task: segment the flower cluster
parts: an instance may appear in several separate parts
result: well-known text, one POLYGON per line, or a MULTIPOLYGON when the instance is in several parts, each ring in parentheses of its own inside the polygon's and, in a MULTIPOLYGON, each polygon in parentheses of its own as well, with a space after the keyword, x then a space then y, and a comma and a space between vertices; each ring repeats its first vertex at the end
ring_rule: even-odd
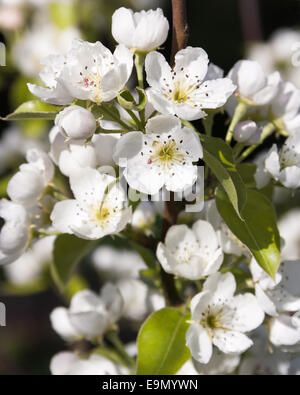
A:
POLYGON ((289 236, 284 224, 277 226, 272 200, 274 188, 294 191, 300 187, 300 90, 284 80, 278 71, 267 74, 255 60, 239 60, 224 78, 223 70, 211 63, 205 49, 189 46, 173 54, 174 64, 170 65, 159 51, 168 36, 169 24, 161 9, 136 12, 122 7, 112 16, 112 35, 118 44, 113 53, 100 42, 91 43, 75 37, 68 52, 48 55, 41 63, 40 78, 43 84, 28 83, 28 89, 39 99, 35 117, 47 111, 55 119, 50 132, 48 152, 36 146, 27 150, 26 160, 8 182, 7 197, 0 200, 0 215, 4 222, 0 234, 0 265, 4 265, 8 282, 19 286, 33 282, 43 275, 47 266, 68 307, 55 307, 50 316, 52 327, 74 350, 81 341, 89 351, 63 352, 53 357, 50 369, 53 374, 136 374, 135 359, 138 355, 138 371, 147 338, 153 350, 153 361, 157 354, 154 336, 165 336, 163 321, 151 327, 160 334, 144 333, 158 314, 179 314, 184 326, 180 347, 190 349, 191 360, 181 360, 168 370, 180 374, 253 374, 268 371, 299 372, 299 363, 292 353, 300 352, 300 264, 299 237, 289 236), (92 263, 88 269, 100 276, 101 292, 97 294, 74 268, 84 257, 92 263), (132 331, 140 330, 138 344, 123 346, 117 334, 120 323, 129 323, 132 331), (222 133, 222 138, 212 137, 215 116, 225 111, 230 119, 228 130, 222 133), (263 151, 253 163, 243 163, 270 135, 278 139, 268 151, 263 151), (205 207, 201 212, 183 212, 182 199, 188 208, 199 203, 205 207), (188 198, 199 184, 203 197, 188 198), (287 240, 280 258, 280 235, 287 240), (203 184, 199 178, 199 166, 204 162, 203 184), (269 355, 266 345, 269 341, 274 353, 269 355), (136 78, 139 86, 132 90, 136 78), (279 138, 287 138, 281 146, 279 138))

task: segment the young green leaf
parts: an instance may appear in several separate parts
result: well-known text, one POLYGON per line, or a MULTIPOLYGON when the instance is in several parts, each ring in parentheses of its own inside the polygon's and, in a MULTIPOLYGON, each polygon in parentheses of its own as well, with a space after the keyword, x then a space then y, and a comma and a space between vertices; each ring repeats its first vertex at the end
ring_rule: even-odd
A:
POLYGON ((189 326, 186 321, 189 319, 189 315, 185 315, 174 308, 165 308, 154 313, 146 320, 141 329, 138 336, 138 348, 137 371, 137 375, 170 375, 175 374, 190 357, 190 352, 185 344, 185 338, 186 332, 189 326))
POLYGON ((49 104, 43 102, 39 100, 32 100, 26 102, 22 104, 12 113, 1 119, 7 121, 38 119, 50 120, 54 120, 58 112, 59 112, 64 108, 62 107, 56 106, 49 104))
POLYGON ((276 216, 274 208, 270 201, 262 194, 254 190, 248 189, 247 202, 242 212, 243 220, 241 220, 232 206, 226 194, 218 187, 216 197, 217 208, 220 214, 234 235, 248 247, 261 267, 273 278, 274 278, 280 263, 280 237, 276 222, 276 216))
POLYGON ((247 191, 235 165, 231 148, 220 138, 205 136, 201 136, 201 140, 203 145, 203 159, 215 175, 225 191, 237 215, 241 218, 241 213, 246 203, 247 197, 247 191))
POLYGON ((145 109, 147 102, 147 96, 145 90, 139 87, 136 87, 136 90, 138 94, 139 100, 139 102, 136 108, 137 111, 141 111, 145 109))
POLYGON ((100 105, 94 105, 92 108, 92 112, 96 119, 99 118, 108 121, 118 122, 121 118, 120 114, 117 108, 114 106, 110 104, 102 104, 100 105))
POLYGON ((125 89, 118 94, 117 99, 119 104, 124 108, 128 110, 135 110, 135 106, 136 104, 134 99, 132 95, 129 90, 125 89))
POLYGON ((117 97, 118 103, 127 110, 136 111, 138 112, 144 110, 147 103, 147 97, 145 91, 141 88, 137 87, 136 90, 138 94, 138 102, 136 101, 129 90, 125 89, 119 93, 117 97))
POLYGON ((54 244, 53 262, 51 266, 51 273, 55 282, 60 290, 64 290, 73 273, 75 268, 82 258, 89 253, 96 244, 96 241, 85 240, 75 237, 77 236, 66 234, 62 234, 57 237, 54 244))

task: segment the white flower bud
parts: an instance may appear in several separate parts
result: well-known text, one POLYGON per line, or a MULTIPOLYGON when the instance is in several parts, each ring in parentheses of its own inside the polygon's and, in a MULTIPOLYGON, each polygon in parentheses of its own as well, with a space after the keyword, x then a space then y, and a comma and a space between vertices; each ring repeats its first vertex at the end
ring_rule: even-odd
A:
POLYGON ((96 121, 92 113, 82 107, 75 105, 73 105, 66 108, 57 115, 55 121, 56 125, 64 136, 70 139, 76 139, 74 140, 83 139, 87 139, 91 137, 94 133, 96 129, 96 121))
POLYGON ((9 181, 7 189, 7 193, 11 200, 27 207, 31 207, 35 205, 40 198, 44 190, 52 179, 54 175, 54 167, 48 155, 44 152, 37 149, 29 149, 26 154, 27 163, 21 165, 19 171, 9 181))
POLYGON ((256 106, 262 106, 270 103, 271 101, 277 94, 281 78, 279 72, 275 72, 266 77, 262 67, 258 62, 247 60, 242 60, 237 62, 229 72, 228 76, 237 87, 236 93, 240 99, 241 99, 249 105, 256 106))
POLYGON ((260 141, 261 135, 261 131, 258 127, 256 123, 253 121, 247 120, 249 121, 240 122, 236 127, 233 132, 234 138, 237 142, 242 143, 245 145, 249 145, 258 144, 260 141))
POLYGON ((89 290, 83 290, 76 293, 72 298, 69 309, 61 307, 55 309, 51 314, 50 318, 53 329, 63 338, 67 340, 73 340, 80 336, 90 339, 101 335, 122 316, 124 302, 118 287, 108 282, 102 289, 100 296, 89 290))
POLYGON ((123 44, 128 48, 147 52, 155 49, 165 42, 167 38, 169 28, 169 24, 167 18, 165 18, 161 9, 145 11, 135 13, 130 9, 122 7, 115 11, 112 18, 112 34, 114 38, 118 43, 123 44))

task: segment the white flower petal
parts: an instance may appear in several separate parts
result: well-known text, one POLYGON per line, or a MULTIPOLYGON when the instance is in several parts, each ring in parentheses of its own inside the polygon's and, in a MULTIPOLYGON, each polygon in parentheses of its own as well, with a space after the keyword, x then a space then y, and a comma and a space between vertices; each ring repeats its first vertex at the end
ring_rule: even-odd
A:
POLYGON ((51 359, 50 366, 50 370, 52 375, 65 375, 69 373, 69 372, 73 367, 79 360, 79 358, 75 353, 71 352, 61 352, 57 354, 51 359))
POLYGON ((171 69, 169 65, 165 59, 163 55, 157 52, 150 52, 146 57, 145 62, 146 78, 148 83, 152 88, 160 90, 160 86, 166 83, 171 83, 172 80, 171 69))
POLYGON ((63 233, 67 233, 72 234, 71 228, 74 224, 76 220, 77 209, 77 205, 75 200, 64 200, 56 203, 50 217, 54 228, 55 229, 63 233))
POLYGON ((232 95, 236 88, 231 79, 227 78, 220 78, 222 79, 210 80, 205 82, 201 86, 192 96, 195 101, 200 103, 204 109, 215 109, 223 106, 227 102, 228 98, 232 95))
POLYGON ((235 292, 236 288, 236 284, 234 276, 230 273, 222 274, 218 272, 210 276, 205 282, 203 287, 203 291, 210 291, 213 295, 213 299, 212 297, 213 302, 223 302, 231 300, 235 292))
POLYGON ((189 47, 181 50, 175 55, 175 65, 174 69, 176 73, 188 74, 190 79, 192 79, 195 84, 198 80, 202 81, 206 75, 208 70, 208 62, 209 62, 207 53, 201 48, 189 47))
POLYGON ((50 319, 52 327, 63 339, 70 341, 74 340, 79 337, 80 334, 73 325, 72 325, 70 321, 68 309, 67 309, 63 307, 59 307, 55 309, 54 309, 50 315, 50 319))
POLYGON ((249 293, 244 294, 235 296, 228 304, 229 308, 231 308, 235 312, 229 323, 227 323, 227 327, 235 331, 244 332, 248 332, 260 326, 264 319, 264 313, 262 309, 261 309, 255 296, 249 293))
POLYGON ((189 328, 186 334, 186 345, 190 350, 193 358, 197 361, 201 363, 208 363, 211 358, 213 350, 212 343, 210 338, 206 330, 197 324, 192 324, 189 328))
POLYGON ((227 354, 239 354, 244 352, 253 345, 252 340, 242 333, 233 331, 226 331, 221 329, 217 329, 213 338, 213 344, 217 347, 223 352, 227 354))
POLYGON ((292 321, 292 317, 285 315, 280 316, 272 319, 269 326, 269 334, 270 340, 274 345, 278 347, 283 346, 291 346, 299 344, 300 340, 300 328, 294 326, 292 321))

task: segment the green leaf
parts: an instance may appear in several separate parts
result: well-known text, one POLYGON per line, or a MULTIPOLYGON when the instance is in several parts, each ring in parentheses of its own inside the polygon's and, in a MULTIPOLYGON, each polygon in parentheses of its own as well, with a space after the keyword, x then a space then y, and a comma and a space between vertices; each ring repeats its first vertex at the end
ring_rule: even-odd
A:
POLYGON ((247 197, 247 190, 238 172, 234 162, 232 150, 222 139, 208 136, 201 136, 201 139, 203 146, 204 161, 209 167, 215 175, 225 191, 237 215, 241 218, 241 213, 246 203, 247 197))
POLYGON ((249 163, 244 163, 236 166, 237 169, 243 181, 247 188, 256 188, 256 184, 254 176, 257 168, 256 165, 249 163))
POLYGON ((37 294, 43 292, 48 288, 49 288, 50 283, 45 280, 45 279, 41 277, 36 280, 29 282, 25 284, 16 284, 8 282, 4 282, 1 286, 1 291, 2 295, 9 296, 21 296, 37 294))
POLYGON ((131 93, 128 89, 123 89, 125 90, 121 91, 117 97, 118 103, 124 108, 128 110, 140 112, 140 111, 144 110, 145 107, 147 103, 147 97, 145 92, 142 88, 138 87, 137 86, 136 90, 138 94, 138 104, 135 100, 131 93))
POLYGON ((54 244, 54 257, 53 262, 51 266, 51 273, 54 280, 58 287, 61 291, 65 291, 65 288, 71 277, 77 265, 82 259, 86 255, 90 252, 97 242, 95 241, 85 240, 75 237, 77 236, 66 234, 62 234, 57 237, 54 244))
POLYGON ((145 90, 139 87, 136 87, 136 90, 138 94, 139 100, 139 102, 136 108, 137 111, 141 111, 145 109, 147 102, 147 96, 145 90))
POLYGON ((248 247, 261 267, 273 278, 274 278, 280 263, 280 237, 276 222, 276 216, 274 208, 270 201, 262 194, 254 190, 248 189, 248 195, 247 202, 242 212, 243 220, 241 220, 233 208, 226 194, 218 187, 216 197, 217 208, 220 214, 234 235, 248 247))
POLYGON ((118 94, 117 99, 119 104, 124 108, 128 110, 135 110, 135 106, 136 104, 134 99, 132 95, 128 89, 124 89, 118 94))
POLYGON ((121 119, 120 114, 117 108, 114 106, 110 104, 102 104, 100 105, 94 105, 92 108, 92 112, 96 119, 100 118, 103 120, 117 122, 121 119))
POLYGON ((0 179, 0 197, 6 197, 7 195, 7 186, 9 182, 12 177, 12 174, 9 174, 0 179))
POLYGON ((145 322, 141 328, 138 337, 138 347, 137 370, 137 375, 170 375, 175 374, 190 357, 190 352, 186 345, 185 335, 189 325, 186 321, 189 319, 190 315, 185 315, 176 309, 172 308, 165 308, 152 314, 145 322))
POLYGON ((24 103, 19 106, 14 112, 10 114, 6 117, 1 119, 6 121, 13 120, 39 119, 50 120, 54 120, 58 112, 59 112, 64 108, 62 107, 56 106, 49 104, 43 102, 39 100, 32 100, 24 103))

